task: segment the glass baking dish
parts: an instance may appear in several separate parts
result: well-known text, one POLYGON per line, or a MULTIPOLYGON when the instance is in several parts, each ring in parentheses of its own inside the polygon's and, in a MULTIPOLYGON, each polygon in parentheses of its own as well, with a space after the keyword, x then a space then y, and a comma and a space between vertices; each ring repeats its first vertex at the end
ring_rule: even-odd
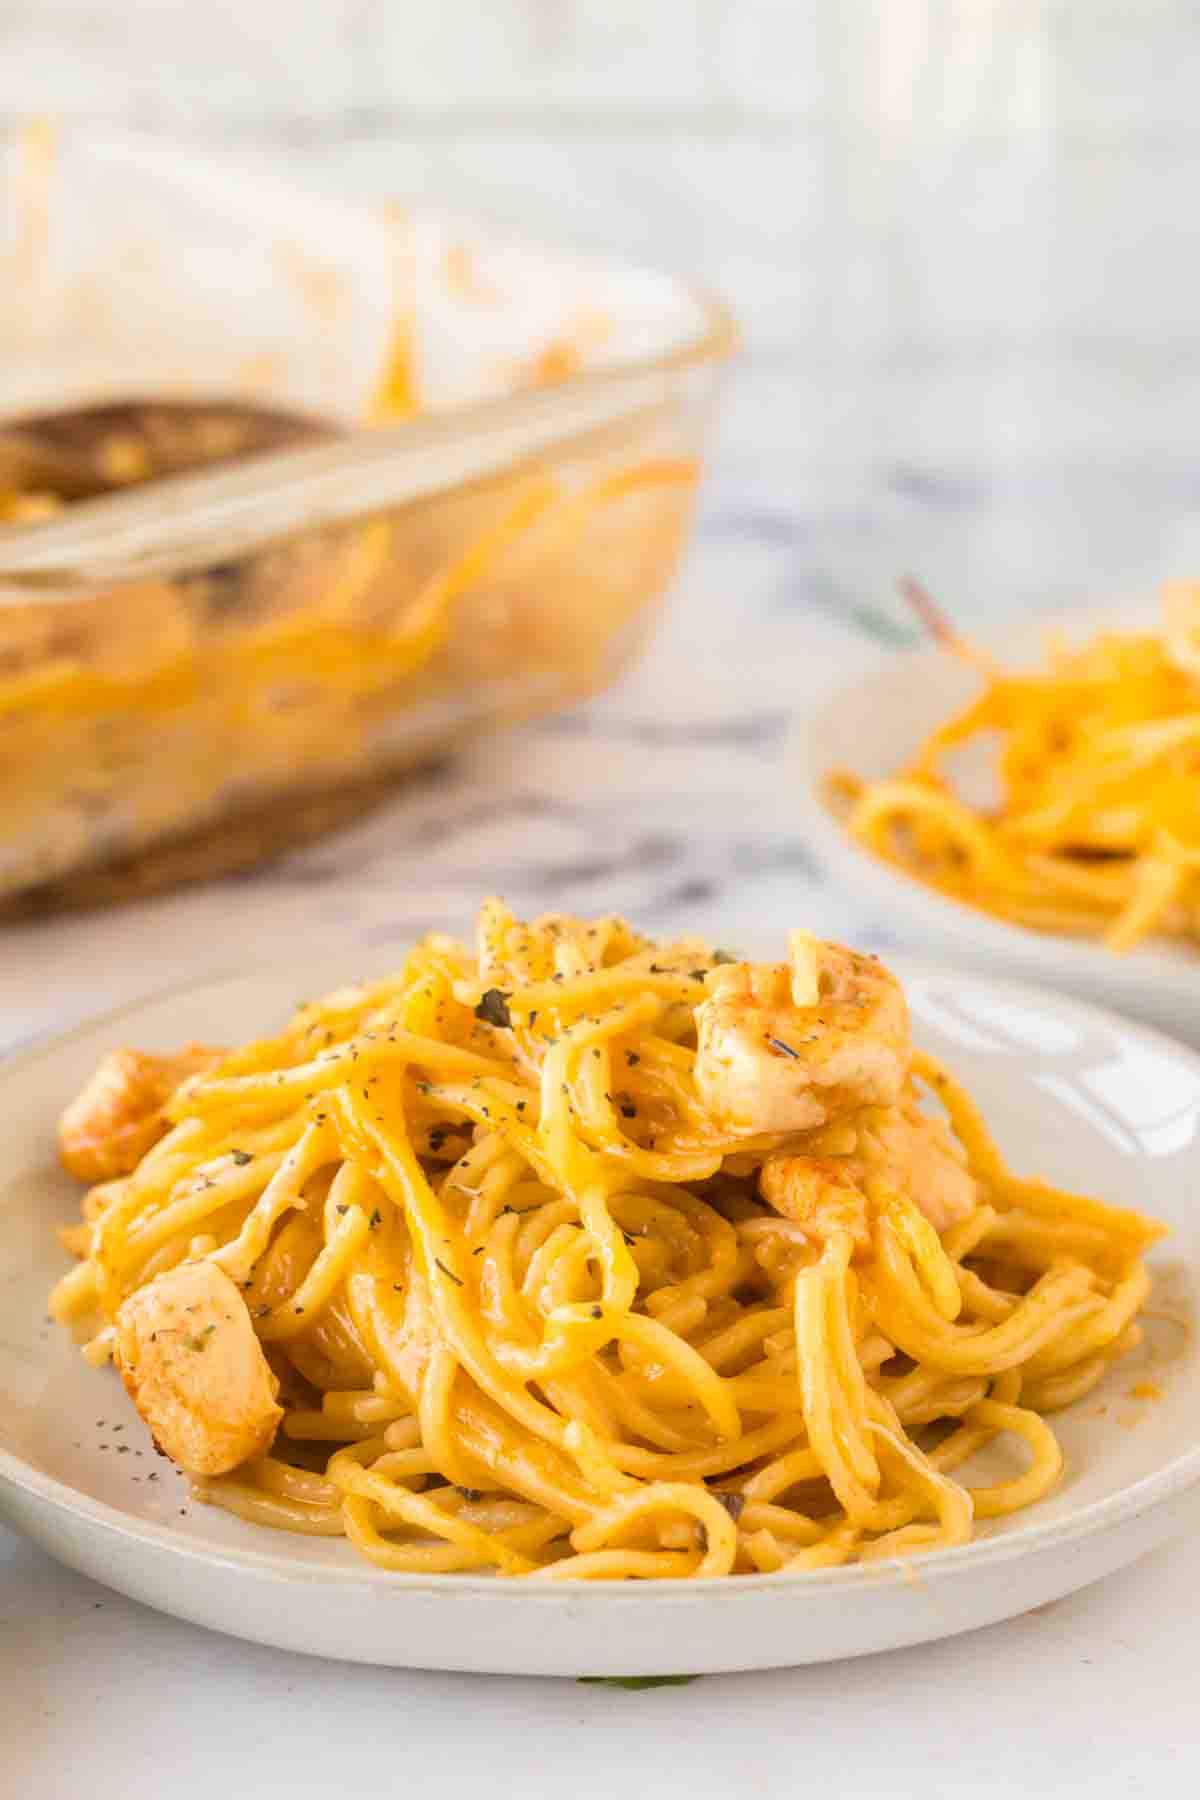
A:
MULTIPOLYGON (((483 403, 536 388, 563 418, 555 446, 415 503, 388 489, 388 455, 376 456, 369 506, 334 523, 281 522, 278 504, 254 505, 255 465, 246 464, 236 530, 190 517, 187 476, 144 491, 161 498, 155 555, 81 557, 52 576, 15 573, 0 532, 0 740, 0 893, 9 909, 93 900, 236 867, 361 811, 396 773, 482 726, 529 717, 601 689, 637 651, 680 554, 732 327, 724 308, 671 279, 604 261, 502 242, 433 212, 357 209, 286 189, 278 180, 145 141, 35 131, 12 141, 0 168, 0 420, 150 398, 164 408, 203 400, 334 438, 411 414, 477 418, 483 403), (569 428, 582 395, 637 372, 654 374, 654 400, 613 424, 569 428)), ((61 522, 91 519, 88 503, 65 510, 61 522)))

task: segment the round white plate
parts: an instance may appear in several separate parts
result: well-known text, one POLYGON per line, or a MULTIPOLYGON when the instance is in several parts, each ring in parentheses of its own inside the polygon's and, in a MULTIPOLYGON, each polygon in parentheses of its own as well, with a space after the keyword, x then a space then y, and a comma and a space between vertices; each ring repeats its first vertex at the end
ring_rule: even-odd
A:
MULTIPOLYGON (((801 1664, 912 1644, 996 1621, 1067 1593, 1126 1564, 1171 1534, 1200 1495, 1200 1357, 1187 1325, 1200 1258, 1200 1209, 1194 1202, 1200 1111, 1200 1058, 1144 1029, 1077 1003, 979 977, 905 967, 918 1040, 949 1061, 979 1100, 1016 1166, 1153 1212, 1169 1222, 1173 1236, 1155 1253, 1156 1285, 1145 1346, 1113 1370, 1106 1387, 1057 1420, 1070 1461, 1063 1487, 1035 1509, 984 1529, 972 1545, 906 1562, 699 1583, 533 1585, 482 1577, 390 1575, 363 1563, 344 1541, 275 1534, 189 1500, 184 1482, 153 1450, 113 1371, 92 1371, 43 1310, 47 1287, 69 1262, 52 1237, 53 1223, 75 1214, 77 1190, 55 1167, 54 1120, 103 1052, 120 1043, 166 1048, 188 1038, 217 1041, 253 1036, 280 1020, 299 998, 362 973, 362 957, 331 965, 259 972, 151 1000, 0 1069, 0 1105, 8 1146, 0 1195, 0 1515, 64 1562, 143 1602, 208 1627, 293 1650, 401 1666, 572 1676, 708 1672, 801 1664), (1152 1380, 1159 1398, 1136 1398, 1133 1387, 1152 1380)), ((993 1448, 988 1479, 1016 1471, 1020 1452, 993 1448)))
MULTIPOLYGON (((872 905, 890 928, 929 955, 967 961, 972 968, 1036 979, 1129 1013, 1200 1046, 1200 952, 1180 945, 1149 943, 1121 956, 1091 941, 1039 932, 999 920, 938 894, 879 859, 849 837, 824 803, 824 782, 830 767, 843 766, 871 780, 891 775, 907 764, 924 737, 978 692, 978 680, 969 669, 936 647, 898 654, 831 693, 798 722, 792 743, 798 828, 842 885, 872 905)), ((1046 629, 1061 629, 1071 642, 1082 643, 1102 629, 1156 629, 1158 610, 1144 604, 1119 609, 1075 612, 994 633, 970 634, 1012 667, 1039 664, 1046 629)))

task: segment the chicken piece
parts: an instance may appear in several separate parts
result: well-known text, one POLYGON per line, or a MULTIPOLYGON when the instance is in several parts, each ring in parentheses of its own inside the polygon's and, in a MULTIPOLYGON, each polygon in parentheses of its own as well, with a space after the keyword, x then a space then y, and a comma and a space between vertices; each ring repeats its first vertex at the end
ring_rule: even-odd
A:
POLYGON ((702 1103, 714 1121, 727 1131, 748 1135, 804 1131, 824 1125, 832 1116, 867 1105, 894 1105, 903 1091, 911 1061, 910 1020, 900 983, 876 959, 798 932, 791 934, 791 965, 730 964, 711 973, 707 998, 696 1010, 698 1042, 695 1076, 702 1103))
POLYGON ((872 1111, 860 1122, 855 1152, 841 1156, 778 1155, 766 1157, 759 1175, 759 1193, 778 1213, 800 1225, 818 1246, 838 1229, 850 1231, 856 1254, 867 1254, 871 1247, 871 1219, 866 1190, 873 1177, 885 1189, 904 1194, 939 1233, 971 1214, 977 1202, 977 1185, 966 1165, 965 1154, 942 1120, 923 1114, 912 1094, 906 1094, 898 1107, 872 1111))
POLYGON ((223 1270, 209 1260, 186 1263, 164 1273, 125 1299, 116 1316, 115 1358, 127 1390, 162 1450, 185 1471, 198 1476, 220 1475, 269 1450, 283 1413, 277 1402, 278 1381, 267 1362, 241 1293, 223 1270))
POLYGON ((866 1135, 868 1152, 877 1162, 877 1171, 891 1187, 907 1196, 939 1233, 972 1214, 977 1204, 978 1186, 967 1167, 966 1154, 942 1119, 923 1113, 914 1095, 907 1094, 900 1107, 884 1115, 881 1121, 866 1135))
POLYGON ((781 1215, 800 1226, 819 1248, 838 1230, 849 1231, 856 1255, 868 1253, 872 1242, 866 1195, 853 1178, 863 1167, 856 1159, 797 1156, 772 1156, 763 1163, 758 1186, 763 1198, 781 1215))
POLYGON ((163 1111, 185 1078, 211 1067, 224 1052, 191 1043, 174 1055, 162 1056, 130 1049, 117 1049, 104 1059, 77 1098, 66 1108, 59 1122, 58 1143, 61 1161, 69 1172, 87 1183, 103 1183, 133 1171, 143 1156, 169 1127, 163 1111))

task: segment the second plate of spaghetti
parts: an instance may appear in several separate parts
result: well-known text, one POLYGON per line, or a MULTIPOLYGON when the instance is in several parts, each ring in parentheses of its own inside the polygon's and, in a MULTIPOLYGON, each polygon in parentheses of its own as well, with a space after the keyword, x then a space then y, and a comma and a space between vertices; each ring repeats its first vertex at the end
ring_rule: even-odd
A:
POLYGON ((797 822, 833 873, 929 953, 970 959, 970 966, 1038 978, 1129 1012, 1194 1043, 1200 1042, 1200 941, 1196 934, 1196 801, 1200 736, 1200 682, 1189 637, 1184 667, 1169 632, 1169 597, 1103 610, 1086 609, 945 645, 895 655, 831 694, 798 724, 793 746, 797 822))
POLYGON ((799 931, 777 947, 648 941, 620 919, 521 921, 489 901, 472 942, 432 936, 382 976, 333 965, 299 1006, 294 972, 271 971, 150 1002, 5 1072, 6 1115, 21 1122, 0 1224, 0 1508, 71 1564, 180 1616, 290 1648, 388 1663, 515 1672, 638 1675, 800 1663, 922 1640, 1020 1611, 1129 1561, 1177 1524, 1200 1476, 1189 1274, 1200 1248, 1187 1175, 1200 1125, 1200 1061, 1162 1039, 1084 1007, 968 976, 899 969, 799 931))

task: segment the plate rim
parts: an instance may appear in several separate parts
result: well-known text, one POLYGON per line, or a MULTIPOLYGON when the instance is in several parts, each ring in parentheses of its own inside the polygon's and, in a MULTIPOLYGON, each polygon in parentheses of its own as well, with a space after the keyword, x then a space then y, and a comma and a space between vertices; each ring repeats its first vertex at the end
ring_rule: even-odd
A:
MULTIPOLYGON (((719 1592, 804 1591, 868 1587, 916 1568, 922 1582, 952 1578, 1085 1539, 1134 1519, 1200 1485, 1200 1423, 1193 1442, 1136 1482, 1058 1519, 1040 1523, 1034 1519, 1000 1535, 945 1549, 820 1569, 724 1576, 716 1583, 688 1577, 668 1577, 649 1582, 597 1582, 571 1577, 548 1583, 514 1582, 514 1590, 543 1595, 543 1603, 561 1596, 605 1595, 601 1604, 645 1604, 645 1592, 699 1601, 719 1592)), ((224 1567, 256 1578, 397 1593, 498 1593, 496 1575, 389 1571, 363 1563, 301 1565, 284 1552, 193 1542, 154 1520, 130 1520, 123 1511, 31 1466, 22 1457, 0 1445, 0 1514, 4 1513, 3 1489, 12 1487, 68 1521, 77 1521, 127 1543, 143 1545, 187 1563, 224 1567)), ((1162 1030, 1095 1002, 987 970, 977 972, 918 956, 902 955, 891 959, 905 984, 916 978, 984 984, 1021 1004, 1064 1008, 1085 1023, 1119 1028, 1147 1046, 1182 1060, 1200 1077, 1200 1052, 1162 1030)), ((306 971, 310 987, 314 966, 291 957, 217 971, 146 994, 0 1059, 0 1094, 9 1077, 51 1060, 64 1048, 152 1006, 231 983, 251 983, 306 971)), ((348 945, 344 951, 323 950, 320 963, 347 962, 365 947, 348 945)))

